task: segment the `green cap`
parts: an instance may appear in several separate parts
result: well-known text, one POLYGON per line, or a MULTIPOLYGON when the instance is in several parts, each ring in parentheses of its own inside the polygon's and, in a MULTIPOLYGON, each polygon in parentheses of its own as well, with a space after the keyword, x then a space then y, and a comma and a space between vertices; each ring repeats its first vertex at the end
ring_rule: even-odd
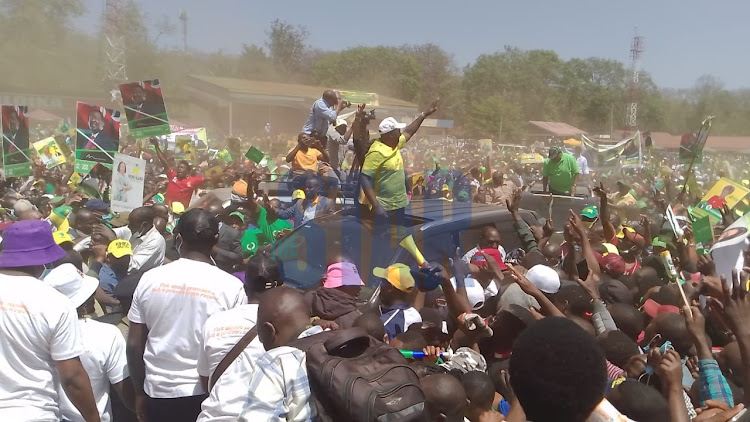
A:
POLYGON ((230 212, 229 216, 237 216, 241 220, 244 225, 245 221, 245 217, 243 213, 239 211, 235 211, 231 213, 230 212))
POLYGON ((581 214, 582 217, 590 219, 594 219, 598 218, 598 207, 596 206, 589 206, 582 209, 581 214))
POLYGON ((655 237, 652 242, 652 246, 655 247, 667 248, 667 244, 665 242, 661 241, 659 237, 655 237))

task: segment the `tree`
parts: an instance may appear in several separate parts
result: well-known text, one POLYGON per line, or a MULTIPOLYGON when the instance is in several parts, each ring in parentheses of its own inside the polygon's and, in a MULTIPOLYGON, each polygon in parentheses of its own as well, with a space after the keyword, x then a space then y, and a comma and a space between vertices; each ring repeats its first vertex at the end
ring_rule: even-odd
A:
POLYGON ((243 44, 242 51, 238 59, 238 67, 237 76, 241 78, 260 80, 267 80, 272 79, 274 74, 272 64, 270 59, 267 55, 263 48, 254 44, 243 44))
POLYGON ((357 47, 348 49, 338 53, 332 53, 324 56, 314 65, 313 72, 316 84, 324 86, 375 92, 382 95, 388 95, 408 101, 415 101, 419 92, 420 76, 420 69, 416 59, 397 48, 381 46, 377 47, 357 47))
POLYGON ((506 102, 514 103, 521 109, 521 115, 524 120, 542 120, 555 117, 557 108, 555 95, 558 84, 560 61, 555 52, 544 50, 523 51, 512 47, 506 47, 504 51, 490 55, 481 55, 475 62, 464 70, 463 87, 467 103, 476 103, 489 96, 498 95, 506 102))
POLYGON ((278 19, 271 22, 271 28, 265 33, 268 37, 266 44, 271 59, 277 71, 281 72, 287 75, 292 75, 300 71, 306 49, 307 49, 306 43, 309 33, 305 27, 292 25, 278 19))
POLYGON ((420 108, 426 107, 436 98, 440 97, 446 106, 440 109, 441 114, 450 115, 451 107, 459 99, 458 88, 455 82, 456 69, 453 62, 453 57, 447 53, 440 47, 431 43, 420 45, 408 45, 401 47, 402 51, 416 59, 420 69, 419 88, 416 100, 420 108))
POLYGON ((521 107, 517 104, 498 95, 494 95, 477 100, 477 101, 470 104, 470 113, 467 122, 470 128, 470 131, 479 136, 488 136, 501 141, 509 139, 512 140, 519 140, 523 132, 524 122, 521 107))

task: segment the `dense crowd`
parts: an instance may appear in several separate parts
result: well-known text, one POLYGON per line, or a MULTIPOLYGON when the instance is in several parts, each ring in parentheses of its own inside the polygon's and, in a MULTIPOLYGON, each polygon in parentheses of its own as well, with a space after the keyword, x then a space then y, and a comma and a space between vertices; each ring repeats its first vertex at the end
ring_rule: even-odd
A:
MULTIPOLYGON (((67 164, 48 169, 36 161, 31 178, 4 179, 0 213, 0 419, 4 421, 309 421, 572 421, 705 422, 741 420, 750 398, 743 385, 750 382, 750 267, 721 277, 706 244, 697 245, 690 211, 722 176, 749 186, 745 157, 706 153, 698 167, 680 163, 677 153, 645 150, 643 166, 631 169, 589 167, 589 153, 555 142, 544 146, 487 150, 472 141, 417 139, 420 124, 439 108, 437 99, 409 125, 390 117, 375 122, 378 136, 370 137, 370 116, 361 104, 349 121, 338 117, 349 105, 329 90, 315 103, 294 145, 262 145, 269 155, 260 163, 236 154, 229 162, 200 150, 191 161, 183 160, 157 139, 127 143, 121 151, 147 160, 143 205, 128 212, 112 212, 109 200, 120 193, 111 185, 112 170, 100 165, 84 176, 67 164), (411 202, 440 200, 446 208, 464 203, 490 204, 510 217, 521 247, 512 249, 495 224, 483 225, 474 249, 449 251, 444 262, 426 262, 412 246, 418 266, 396 262, 386 267, 358 268, 353 250, 325 250, 326 265, 314 287, 302 291, 285 285, 285 262, 272 249, 296 230, 345 213, 355 215, 372 238, 402 238, 411 202), (560 221, 523 219, 522 197, 535 190, 590 199, 591 204, 560 221), (268 191, 273 181, 291 185, 290 202, 268 191), (676 231, 665 216, 669 205, 681 227, 676 231), (540 162, 522 162, 522 155, 542 153, 540 162)), ((717 236, 744 213, 747 202, 731 207, 718 204, 722 218, 711 226, 717 236)), ((547 209, 535 209, 536 215, 549 217, 547 209)))

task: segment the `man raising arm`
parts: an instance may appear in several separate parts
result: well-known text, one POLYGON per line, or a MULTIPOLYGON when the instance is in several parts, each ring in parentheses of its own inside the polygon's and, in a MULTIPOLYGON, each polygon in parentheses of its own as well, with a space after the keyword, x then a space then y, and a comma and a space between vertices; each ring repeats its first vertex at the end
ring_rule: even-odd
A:
POLYGON ((365 157, 360 180, 362 190, 359 201, 379 218, 384 218, 391 214, 399 214, 408 204, 406 193, 405 173, 403 165, 403 158, 400 152, 417 131, 425 119, 437 111, 439 99, 436 99, 427 110, 423 112, 408 126, 398 122, 392 117, 386 118, 380 123, 379 128, 381 139, 373 143, 365 157))

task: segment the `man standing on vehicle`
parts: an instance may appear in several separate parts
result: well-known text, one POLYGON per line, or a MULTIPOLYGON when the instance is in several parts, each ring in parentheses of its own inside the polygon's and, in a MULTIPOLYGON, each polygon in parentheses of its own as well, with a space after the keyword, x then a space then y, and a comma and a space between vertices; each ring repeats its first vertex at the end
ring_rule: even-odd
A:
POLYGON ((418 130, 426 118, 436 112, 439 99, 436 99, 427 110, 423 112, 409 125, 402 124, 392 117, 388 117, 380 123, 379 128, 381 139, 374 142, 369 149, 365 157, 360 180, 362 188, 359 200, 363 207, 363 215, 374 219, 380 223, 390 222, 393 224, 403 220, 405 208, 409 203, 406 191, 406 175, 403 162, 403 158, 400 151, 418 130))
POLYGON ((548 191, 553 194, 560 195, 574 195, 580 171, 575 157, 568 153, 564 153, 561 147, 553 146, 549 150, 549 158, 544 161, 542 172, 543 178, 542 182, 544 191, 548 191))
POLYGON ((327 90, 323 93, 322 98, 315 101, 312 107, 308 118, 303 127, 302 133, 309 135, 313 135, 322 142, 328 132, 329 125, 335 122, 338 115, 342 110, 348 106, 348 102, 341 100, 335 91, 331 90, 327 90))

